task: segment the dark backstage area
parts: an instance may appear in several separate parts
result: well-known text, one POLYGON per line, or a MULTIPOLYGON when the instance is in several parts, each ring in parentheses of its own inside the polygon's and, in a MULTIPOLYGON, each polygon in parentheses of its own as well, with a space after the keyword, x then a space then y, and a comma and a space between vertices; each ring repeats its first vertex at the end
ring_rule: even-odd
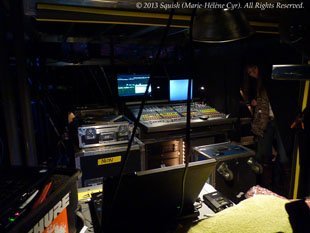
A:
POLYGON ((306 1, 292 0, 217 1, 181 0, 0 0, 0 233, 254 233, 309 233, 310 209, 310 112, 309 106, 310 56, 310 7, 306 1))

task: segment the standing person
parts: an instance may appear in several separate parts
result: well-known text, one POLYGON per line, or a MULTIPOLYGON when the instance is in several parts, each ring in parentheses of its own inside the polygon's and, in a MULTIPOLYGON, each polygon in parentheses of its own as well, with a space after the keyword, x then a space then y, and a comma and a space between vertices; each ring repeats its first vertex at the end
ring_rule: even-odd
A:
POLYGON ((251 64, 246 66, 245 71, 246 72, 243 92, 245 100, 248 102, 253 114, 253 118, 251 128, 252 133, 255 135, 257 143, 256 159, 262 164, 264 169, 261 182, 262 185, 277 192, 283 192, 280 187, 281 179, 281 173, 280 164, 287 164, 289 161, 281 139, 277 123, 276 123, 264 83, 263 75, 257 64, 251 64))

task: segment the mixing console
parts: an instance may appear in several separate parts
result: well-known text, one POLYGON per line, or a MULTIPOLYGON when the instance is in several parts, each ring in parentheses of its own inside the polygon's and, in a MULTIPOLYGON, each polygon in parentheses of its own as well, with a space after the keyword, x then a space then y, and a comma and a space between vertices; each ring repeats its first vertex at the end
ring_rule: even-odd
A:
MULTIPOLYGON (((186 104, 176 104, 174 105, 148 105, 144 107, 140 121, 140 125, 148 132, 156 132, 163 131, 176 130, 185 128, 186 122, 187 108, 186 104)), ((221 121, 226 120, 226 115, 207 105, 194 103, 195 104, 191 104, 191 127, 197 127, 204 126, 221 121)), ((133 115, 136 118, 139 110, 139 106, 132 106, 128 108, 133 115)))

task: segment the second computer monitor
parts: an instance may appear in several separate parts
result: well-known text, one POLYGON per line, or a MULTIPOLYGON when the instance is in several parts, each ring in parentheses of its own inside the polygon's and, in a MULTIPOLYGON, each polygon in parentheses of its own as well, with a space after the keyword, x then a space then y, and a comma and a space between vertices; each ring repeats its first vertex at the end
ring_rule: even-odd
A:
MULTIPOLYGON (((120 97, 129 97, 140 96, 144 95, 150 76, 149 74, 141 74, 137 75, 135 74, 127 75, 123 75, 119 74, 117 77, 118 89, 118 93, 120 97)), ((150 95, 151 91, 151 87, 150 85, 148 92, 150 95)))
MULTIPOLYGON (((170 96, 170 101, 183 101, 187 100, 188 95, 188 91, 189 79, 173 79, 175 80, 170 80, 169 84, 170 96)), ((193 81, 191 78, 191 100, 193 96, 193 81)))

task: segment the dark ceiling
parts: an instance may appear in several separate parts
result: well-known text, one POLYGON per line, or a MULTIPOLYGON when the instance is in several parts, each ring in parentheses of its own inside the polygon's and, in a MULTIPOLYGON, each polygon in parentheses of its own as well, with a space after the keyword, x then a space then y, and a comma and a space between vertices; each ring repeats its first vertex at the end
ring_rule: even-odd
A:
MULTIPOLYGON (((164 26, 156 26, 159 19, 154 16, 154 18, 145 18, 148 25, 135 25, 131 20, 138 18, 136 17, 127 17, 120 19, 121 24, 117 22, 111 23, 105 21, 100 23, 81 23, 77 20, 71 20, 71 22, 49 22, 52 20, 41 20, 49 17, 54 18, 68 19, 70 12, 64 11, 54 11, 38 10, 36 15, 32 15, 26 19, 30 26, 28 28, 35 36, 41 40, 48 42, 85 42, 98 43, 109 42, 112 38, 118 43, 123 43, 128 44, 132 43, 150 45, 157 44, 163 30, 164 26), (122 24, 128 22, 128 25, 122 24)), ((243 9, 252 26, 257 33, 266 34, 272 37, 279 37, 279 26, 288 20, 295 21, 299 24, 304 24, 307 13, 307 9, 300 10, 296 11, 279 9, 276 8, 268 9, 268 4, 285 3, 294 3, 294 0, 274 0, 262 1, 258 0, 253 2, 254 6, 261 6, 248 9, 243 9)), ((167 43, 176 44, 182 44, 188 36, 188 25, 183 27, 172 27, 169 32, 167 43)), ((127 12, 136 12, 141 13, 142 11, 137 11, 134 4, 136 1, 120 1, 101 1, 102 6, 113 6, 112 10, 127 12), (108 2, 117 4, 119 5, 108 5, 108 2)), ((176 14, 189 16, 190 12, 188 9, 184 10, 177 9, 176 14)), ((90 17, 89 14, 80 14, 80 15, 71 16, 77 18, 90 17)), ((49 2, 61 3, 64 1, 44 1, 49 2)), ((99 17, 98 14, 92 14, 91 17, 99 17)), ((168 15, 169 11, 159 12, 168 15)), ((157 2, 173 2, 167 0, 157 2)), ((249 1, 241 1, 242 5, 249 1)), ((138 1, 140 2, 149 2, 147 1, 138 1)), ((183 0, 178 2, 185 2, 183 0)), ((163 24, 165 26, 166 20, 163 24)))
MULTIPOLYGON (((57 0, 42 0, 37 5, 35 0, 24 0, 24 9, 25 15, 24 22, 26 34, 28 39, 36 43, 40 42, 49 43, 74 43, 99 44, 109 43, 130 45, 133 44, 140 46, 158 46, 161 37, 167 21, 169 11, 149 10, 138 10, 135 6, 138 0, 129 1, 117 0, 87 1, 88 4, 94 4, 85 6, 84 1, 79 2, 72 0, 65 1, 57 0), (73 3, 77 7, 74 13, 65 7, 72 7, 73 3), (145 25, 137 25, 133 21, 138 18, 142 24, 145 19, 145 25), (105 15, 107 9, 110 16, 103 21, 100 17, 105 15), (60 9, 49 10, 51 6, 60 6, 60 9), (90 16, 92 20, 99 20, 95 23, 91 23, 87 20, 90 16), (113 17, 114 22, 109 22, 109 17, 113 17), (93 13, 82 13, 85 9, 93 13), (164 21, 160 19, 164 14, 166 18, 164 21), (116 16, 120 11, 124 16, 116 16), (160 21, 163 26, 157 26, 160 21), (144 13, 152 15, 143 16, 144 13)), ((283 40, 288 43, 298 41, 300 47, 305 47, 305 41, 308 41, 309 27, 309 18, 308 9, 305 2, 304 9, 294 10, 288 10, 273 8, 268 10, 268 7, 277 3, 297 3, 293 0, 257 0, 253 2, 254 6, 260 6, 243 10, 251 25, 257 33, 256 36, 261 37, 274 38, 278 40, 283 40)), ((186 45, 188 41, 188 29, 191 10, 187 9, 176 9, 176 15, 181 16, 187 20, 180 20, 182 25, 178 27, 170 27, 166 41, 166 45, 186 45)), ((10 5, 7 0, 1 3, 8 10, 5 12, 10 12, 10 5)), ((161 2, 170 3, 174 1, 170 0, 155 1, 138 1, 141 2, 161 2)), ((250 1, 237 1, 244 5, 250 1)), ((177 2, 188 2, 185 0, 180 0, 177 2)), ((227 1, 215 1, 219 3, 227 1)), ((190 1, 194 3, 198 1, 190 1)))

